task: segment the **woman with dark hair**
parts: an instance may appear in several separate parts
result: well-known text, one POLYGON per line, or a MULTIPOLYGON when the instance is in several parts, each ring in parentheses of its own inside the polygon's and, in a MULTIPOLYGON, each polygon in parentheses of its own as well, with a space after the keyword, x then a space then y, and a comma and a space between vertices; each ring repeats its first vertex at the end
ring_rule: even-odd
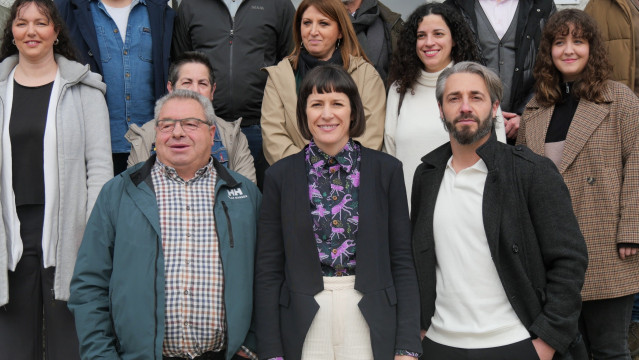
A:
MULTIPOLYGON (((407 194, 410 199, 413 175, 423 156, 438 147, 449 141, 448 133, 442 125, 435 95, 435 85, 440 72, 457 62, 466 61, 481 62, 481 56, 477 47, 473 41, 473 34, 460 14, 452 7, 439 3, 428 3, 417 8, 410 16, 404 27, 393 57, 389 79, 392 84, 387 99, 384 145, 384 151, 398 158, 403 164, 407 194)), ((506 142, 503 119, 499 111, 495 128, 499 141, 506 142)))
POLYGON ((528 104, 523 115, 517 142, 553 160, 562 175, 571 193, 573 207, 588 248, 589 263, 582 292, 582 310, 579 321, 580 330, 593 359, 630 359, 627 344, 627 334, 634 295, 639 291, 639 257, 636 252, 639 247, 639 111, 639 98, 626 86, 608 79, 610 71, 606 50, 594 20, 581 10, 569 9, 554 14, 544 28, 534 72, 536 80, 536 95, 528 104))
POLYGON ((302 137, 311 142, 299 152, 276 163, 266 172, 258 235, 255 276, 255 314, 258 352, 263 359, 284 358, 288 360, 377 359, 415 359, 421 351, 419 335, 419 298, 411 250, 410 227, 401 163, 390 156, 367 148, 352 139, 365 131, 365 112, 356 84, 346 71, 336 66, 320 66, 310 71, 302 82, 297 103, 297 123, 302 137))
POLYGON ((105 87, 99 76, 90 72, 88 67, 77 63, 63 22, 53 2, 49 0, 17 0, 13 4, 0 49, 0 118, 1 138, 0 201, 2 212, 0 239, 0 267, 5 269, 0 275, 0 348, 4 359, 40 359, 43 355, 43 321, 44 325, 44 353, 47 359, 79 359, 77 337, 72 316, 66 305, 69 294, 69 285, 86 221, 101 187, 112 175, 108 114, 104 97, 105 87))
POLYGON ((269 76, 265 87, 262 105, 262 116, 261 121, 264 153, 267 161, 271 164, 289 155, 299 152, 308 142, 302 136, 296 122, 295 112, 300 83, 311 69, 322 64, 334 64, 343 67, 352 77, 357 85, 364 107, 366 123, 366 130, 358 139, 363 145, 377 150, 381 149, 384 127, 385 89, 379 75, 362 50, 345 7, 340 0, 304 0, 298 7, 294 17, 293 34, 295 47, 292 53, 277 65, 266 68, 269 76))

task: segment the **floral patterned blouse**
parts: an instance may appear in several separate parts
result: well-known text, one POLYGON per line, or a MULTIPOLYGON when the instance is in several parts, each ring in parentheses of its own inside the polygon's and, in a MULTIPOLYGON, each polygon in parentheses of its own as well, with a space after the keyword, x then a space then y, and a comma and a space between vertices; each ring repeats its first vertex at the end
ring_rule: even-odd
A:
POLYGON ((330 156, 324 153, 312 140, 306 150, 306 164, 310 205, 313 222, 313 231, 321 264, 323 276, 343 276, 355 274, 356 256, 356 244, 359 214, 358 210, 359 170, 361 156, 360 146, 350 138, 344 148, 335 156, 330 156))

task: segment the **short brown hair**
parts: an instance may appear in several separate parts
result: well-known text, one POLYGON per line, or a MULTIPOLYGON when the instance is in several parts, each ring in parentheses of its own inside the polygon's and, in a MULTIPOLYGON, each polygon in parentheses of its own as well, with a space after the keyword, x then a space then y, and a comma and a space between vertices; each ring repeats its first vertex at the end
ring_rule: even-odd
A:
POLYGON ((305 11, 311 6, 315 7, 318 11, 337 23, 338 29, 342 35, 341 44, 339 48, 345 69, 348 69, 350 65, 350 56, 359 56, 370 62, 360 44, 348 14, 344 5, 340 0, 303 0, 298 7, 294 17, 293 30, 294 48, 292 52, 289 56, 292 62, 293 69, 297 69, 298 61, 302 48, 302 40, 301 33, 302 17, 305 11))
POLYGON ((312 140, 312 135, 308 126, 308 121, 306 111, 307 102, 308 98, 313 92, 323 94, 332 92, 343 93, 348 97, 351 109, 351 120, 349 132, 349 137, 356 137, 360 136, 364 133, 366 124, 364 109, 357 86, 352 78, 345 70, 338 66, 334 65, 323 65, 315 68, 308 73, 301 84, 297 104, 297 115, 298 127, 302 136, 307 140, 312 140))
POLYGON ((603 92, 610 73, 610 66, 608 60, 608 54, 595 21, 585 12, 575 9, 565 9, 552 16, 544 28, 542 34, 539 51, 534 68, 533 73, 536 80, 536 99, 541 106, 551 106, 561 99, 560 83, 562 76, 554 64, 552 58, 552 45, 557 36, 567 36, 570 30, 570 24, 574 27, 572 35, 585 39, 589 45, 589 54, 588 61, 578 81, 573 85, 573 91, 576 96, 592 102, 603 102, 603 92))

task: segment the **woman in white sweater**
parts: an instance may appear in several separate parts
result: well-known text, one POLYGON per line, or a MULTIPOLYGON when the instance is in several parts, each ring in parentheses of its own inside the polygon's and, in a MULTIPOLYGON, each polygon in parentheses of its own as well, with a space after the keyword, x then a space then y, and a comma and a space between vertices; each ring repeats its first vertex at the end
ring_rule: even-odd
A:
MULTIPOLYGON (((481 56, 474 42, 472 33, 459 13, 447 5, 439 3, 430 3, 418 7, 410 16, 399 39, 388 79, 392 84, 387 100, 384 145, 384 151, 402 160, 408 198, 410 202, 413 175, 423 156, 449 141, 449 136, 440 118, 435 93, 435 84, 440 73, 455 62, 466 61, 481 62, 481 56)), ((503 119, 499 114, 495 128, 498 139, 505 142, 503 119)))

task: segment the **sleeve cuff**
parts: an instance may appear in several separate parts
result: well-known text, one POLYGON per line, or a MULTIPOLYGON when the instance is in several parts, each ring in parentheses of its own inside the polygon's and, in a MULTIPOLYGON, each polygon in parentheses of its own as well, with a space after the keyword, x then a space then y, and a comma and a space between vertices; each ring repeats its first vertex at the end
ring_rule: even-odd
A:
POLYGON ((413 358, 418 358, 422 355, 419 353, 413 352, 406 350, 398 349, 395 351, 395 355, 408 356, 415 357, 413 358))
POLYGON ((259 360, 256 354, 246 347, 247 346, 242 345, 241 348, 242 352, 243 350, 249 358, 249 359, 254 360, 259 360))

